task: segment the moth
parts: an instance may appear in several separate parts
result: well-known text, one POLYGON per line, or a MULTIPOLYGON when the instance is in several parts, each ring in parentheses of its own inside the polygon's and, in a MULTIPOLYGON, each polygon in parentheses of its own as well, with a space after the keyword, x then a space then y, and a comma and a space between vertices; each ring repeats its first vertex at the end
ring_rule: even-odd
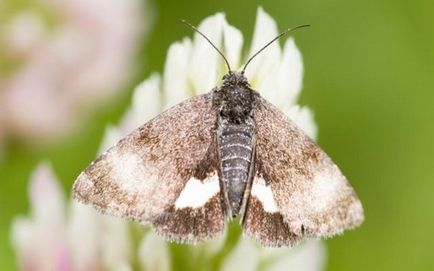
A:
POLYGON ((266 45, 249 59, 241 72, 233 71, 222 52, 203 34, 190 24, 186 23, 206 39, 216 49, 226 62, 229 71, 223 78, 222 85, 205 94, 193 97, 167 110, 143 125, 121 140, 89 165, 76 180, 73 187, 73 195, 81 202, 91 204, 103 213, 132 219, 139 222, 152 224, 156 232, 169 240, 184 243, 195 243, 215 237, 224 231, 226 221, 239 216, 244 233, 266 247, 292 246, 304 238, 328 237, 358 226, 363 220, 363 209, 357 195, 339 169, 320 147, 278 109, 250 87, 244 71, 252 59, 274 41, 295 28, 286 30, 266 45))

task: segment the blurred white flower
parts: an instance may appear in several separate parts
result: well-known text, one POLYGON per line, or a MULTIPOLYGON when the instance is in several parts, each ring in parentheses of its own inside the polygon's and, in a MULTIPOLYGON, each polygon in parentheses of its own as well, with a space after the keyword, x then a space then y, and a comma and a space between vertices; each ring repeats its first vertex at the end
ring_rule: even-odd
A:
POLYGON ((52 13, 57 20, 54 26, 48 26, 46 15, 30 10, 23 10, 6 22, 2 48, 18 66, 11 73, 2 76, 0 84, 1 88, 0 106, 2 110, 3 125, 9 136, 17 136, 35 143, 39 143, 67 133, 79 123, 80 118, 92 107, 114 96, 134 71, 134 61, 142 32, 150 22, 149 17, 143 15, 143 1, 137 0, 62 0, 58 1, 46 0, 38 0, 39 4, 52 13))
MULTIPOLYGON (((169 48, 163 75, 153 74, 136 88, 133 95, 132 104, 118 127, 111 126, 107 129, 105 140, 102 150, 106 149, 133 130, 158 114, 164 109, 172 106, 189 97, 210 91, 214 87, 220 84, 222 76, 227 72, 221 56, 200 36, 195 34, 194 39, 185 38, 180 42, 173 43, 169 48)), ((296 102, 302 86, 303 65, 301 55, 293 39, 289 37, 282 50, 277 42, 272 45, 256 58, 246 70, 246 75, 253 88, 283 111, 313 138, 317 136, 316 126, 313 120, 313 113, 306 107, 300 107, 296 102)), ((266 266, 265 270, 322 270, 324 266, 324 248, 320 240, 310 241, 294 249, 263 249, 246 239, 242 239, 224 263, 221 270, 257 270, 259 266, 266 266)), ((199 26, 199 30, 207 35, 213 43, 225 53, 233 69, 239 68, 247 58, 242 57, 243 38, 240 31, 227 23, 224 14, 220 13, 205 19, 199 26)), ((160 270, 167 270, 168 262, 164 257, 167 253, 167 244, 158 237, 149 237, 156 234, 150 232, 145 238, 141 247, 140 259, 147 266, 151 266, 160 270), (142 252, 150 246, 159 247, 159 251, 142 252)), ((250 56, 278 34, 275 21, 259 7, 250 56)), ((210 252, 204 257, 210 257, 217 252, 210 247, 222 248, 224 242, 224 238, 193 247, 189 247, 194 261, 195 250, 206 250, 210 252)))
POLYGON ((224 263, 220 271, 242 270, 249 271, 253 271, 258 270, 259 265, 261 260, 260 257, 260 251, 250 239, 245 238, 241 238, 238 242, 237 246, 233 250, 224 263))
POLYGON ((143 239, 140 245, 139 250, 139 259, 141 263, 145 270, 162 271, 168 271, 171 269, 170 264, 170 256, 168 247, 165 242, 161 238, 154 234, 147 234, 143 239))
POLYGON ((130 270, 131 254, 131 243, 128 231, 128 224, 120 219, 103 216, 90 207, 72 201, 67 211, 64 196, 50 166, 46 163, 42 163, 34 170, 30 183, 30 197, 31 215, 27 217, 19 217, 13 220, 11 237, 14 248, 16 252, 19 266, 21 270, 76 270, 80 271, 91 270, 130 270))
POLYGON ((320 240, 313 240, 305 242, 294 248, 261 248, 251 240, 247 238, 243 238, 238 243, 236 247, 223 264, 221 271, 239 270, 252 271, 258 270, 269 271, 284 271, 288 270, 295 271, 312 271, 323 270, 325 265, 325 248, 320 240))
POLYGON ((65 235, 64 198, 50 168, 47 164, 41 164, 34 172, 31 178, 30 189, 29 193, 31 205, 32 219, 21 217, 14 220, 12 231, 13 243, 18 254, 21 270, 48 270, 57 268, 61 266, 69 265, 69 257, 67 242, 65 235))
POLYGON ((316 271, 325 269, 326 255, 325 246, 321 240, 312 240, 301 244, 297 247, 293 248, 288 248, 278 249, 274 248, 270 249, 262 249, 262 259, 268 264, 264 271, 281 271, 285 270, 300 271, 316 271))
MULTIPOLYGON (((222 76, 227 72, 221 56, 200 36, 195 34, 194 39, 184 38, 184 40, 171 45, 168 52, 163 76, 153 74, 136 88, 132 101, 132 106, 117 129, 119 136, 123 136, 132 130, 158 114, 161 110, 172 106, 191 96, 208 92, 214 87, 220 84, 222 76)), ((302 86, 303 65, 301 55, 293 39, 288 38, 282 51, 278 42, 274 43, 252 61, 246 71, 246 75, 253 88, 287 114, 313 138, 316 138, 316 126, 313 120, 313 114, 308 107, 300 107, 296 102, 302 86)), ((246 58, 242 57, 242 49, 243 37, 239 30, 228 24, 223 13, 219 13, 205 19, 199 26, 200 30, 208 36, 213 43, 225 53, 233 69, 240 68, 246 58)), ((250 56, 278 34, 275 21, 259 7, 250 56)))

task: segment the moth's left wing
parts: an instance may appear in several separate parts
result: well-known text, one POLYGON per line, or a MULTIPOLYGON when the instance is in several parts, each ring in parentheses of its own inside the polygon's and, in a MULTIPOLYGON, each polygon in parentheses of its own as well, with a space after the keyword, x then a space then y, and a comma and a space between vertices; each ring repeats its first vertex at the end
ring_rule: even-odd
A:
POLYGON ((266 246, 285 246, 292 245, 304 237, 326 237, 341 233, 345 229, 355 227, 363 221, 363 210, 360 202, 355 192, 338 168, 321 148, 278 109, 261 97, 257 96, 254 106, 254 117, 256 125, 256 150, 255 169, 249 201, 246 208, 243 223, 245 233, 266 246))
POLYGON ((191 98, 167 110, 134 131, 96 159, 77 179, 73 187, 74 196, 82 202, 94 205, 101 212, 153 224, 157 231, 168 239, 183 242, 193 242, 210 238, 224 230, 224 211, 221 206, 219 181, 217 171, 218 165, 214 132, 217 111, 213 109, 212 94, 208 93, 191 98))

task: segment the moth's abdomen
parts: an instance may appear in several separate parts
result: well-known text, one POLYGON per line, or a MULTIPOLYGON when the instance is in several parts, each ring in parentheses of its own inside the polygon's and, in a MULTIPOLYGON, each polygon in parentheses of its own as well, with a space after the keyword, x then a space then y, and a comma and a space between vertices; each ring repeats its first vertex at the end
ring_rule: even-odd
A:
POLYGON ((218 137, 219 148, 221 163, 221 174, 223 183, 226 188, 229 207, 233 216, 238 215, 243 201, 244 193, 248 183, 250 167, 252 162, 253 147, 253 127, 246 124, 224 124, 220 129, 218 137))

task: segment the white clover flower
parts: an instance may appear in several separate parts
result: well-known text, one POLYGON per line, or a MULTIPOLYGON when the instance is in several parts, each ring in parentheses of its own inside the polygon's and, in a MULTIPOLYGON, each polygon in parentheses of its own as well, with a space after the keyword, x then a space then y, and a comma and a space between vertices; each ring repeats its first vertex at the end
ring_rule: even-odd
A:
POLYGON ((31 178, 29 191, 30 197, 31 215, 27 217, 18 217, 13 220, 11 233, 12 243, 17 255, 18 264, 21 270, 72 270, 76 271, 95 270, 131 270, 131 242, 127 224, 121 219, 103 216, 92 208, 72 201, 67 211, 65 199, 58 182, 52 171, 51 167, 46 163, 41 163, 35 170, 31 178))
MULTIPOLYGON (((175 105, 183 100, 195 95, 208 92, 213 88, 220 84, 222 76, 227 72, 226 67, 221 57, 204 38, 195 33, 193 40, 186 38, 171 45, 168 51, 163 75, 153 74, 136 88, 133 95, 132 105, 118 127, 108 127, 102 150, 106 149, 136 128, 157 115, 163 110, 175 105)), ((302 87, 303 64, 301 55, 293 39, 289 37, 282 50, 277 42, 273 44, 255 59, 246 70, 246 76, 254 89, 271 102, 275 104, 312 137, 316 137, 317 130, 312 113, 307 107, 300 107, 296 102, 302 87)), ((222 266, 222 270, 255 270, 260 266, 266 266, 266 270, 321 270, 324 265, 324 248, 321 241, 309 241, 295 249, 264 249, 243 238, 222 266)), ((247 58, 242 56, 243 37, 239 30, 228 24, 223 13, 219 13, 205 19, 198 27, 226 56, 232 68, 237 70, 247 58)), ((140 257, 141 261, 146 262, 145 266, 158 266, 165 271, 168 264, 162 255, 167 254, 167 244, 157 237, 148 237, 153 234, 149 232, 142 242, 140 257), (149 246, 150 242, 154 247, 158 247, 162 250, 151 254, 143 252, 149 246), (159 258, 162 263, 157 263, 159 258)), ((263 9, 258 8, 256 24, 252 43, 249 55, 254 53, 278 34, 276 23, 263 9)), ((203 250, 207 251, 203 257, 211 258, 216 252, 215 248, 221 249, 224 244, 224 237, 198 246, 187 246, 192 255, 201 254, 203 250)))
MULTIPOLYGON (((222 77, 227 71, 221 56, 199 35, 195 34, 194 39, 184 38, 181 42, 177 42, 171 45, 168 51, 163 76, 153 74, 139 85, 133 93, 132 106, 119 126, 119 136, 124 135, 154 117, 163 110, 195 95, 208 92, 220 83, 222 77)), ((255 58, 246 70, 246 76, 254 89, 271 102, 276 105, 312 137, 316 138, 316 126, 313 120, 313 115, 308 107, 300 107, 296 102, 302 87, 303 64, 301 55, 293 39, 289 37, 282 50, 277 42, 271 45, 262 53, 255 58)), ((224 52, 231 66, 236 70, 243 64, 242 50, 243 37, 239 30, 228 24, 223 13, 219 13, 206 19, 198 26, 199 30, 207 35, 214 44, 224 52)), ((259 7, 252 45, 249 56, 255 52, 278 34, 276 22, 259 7)))

